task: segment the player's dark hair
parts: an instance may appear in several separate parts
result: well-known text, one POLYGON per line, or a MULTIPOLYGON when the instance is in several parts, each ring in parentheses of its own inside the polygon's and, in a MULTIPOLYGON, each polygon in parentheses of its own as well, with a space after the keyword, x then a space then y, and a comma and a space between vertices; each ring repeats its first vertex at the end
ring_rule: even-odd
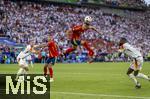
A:
POLYGON ((123 37, 120 39, 119 46, 122 46, 123 44, 128 42, 126 38, 123 37))
POLYGON ((127 43, 128 42, 126 38, 122 37, 121 40, 125 43, 127 43))

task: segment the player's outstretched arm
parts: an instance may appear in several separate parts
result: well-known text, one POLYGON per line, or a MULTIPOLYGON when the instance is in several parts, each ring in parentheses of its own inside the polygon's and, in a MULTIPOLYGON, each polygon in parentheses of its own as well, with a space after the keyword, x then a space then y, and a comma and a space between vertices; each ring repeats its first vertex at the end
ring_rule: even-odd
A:
POLYGON ((40 45, 34 45, 32 50, 30 51, 35 54, 39 54, 41 52, 37 50, 35 50, 39 48, 46 47, 48 45, 46 44, 42 44, 40 45))
POLYGON ((39 54, 40 52, 40 51, 33 49, 31 52, 35 54, 39 54))
POLYGON ((47 47, 47 44, 39 44, 41 45, 36 45, 35 44, 34 49, 39 48, 47 47))
POLYGON ((101 35, 104 33, 99 32, 94 26, 90 26, 89 28, 95 31, 101 35))

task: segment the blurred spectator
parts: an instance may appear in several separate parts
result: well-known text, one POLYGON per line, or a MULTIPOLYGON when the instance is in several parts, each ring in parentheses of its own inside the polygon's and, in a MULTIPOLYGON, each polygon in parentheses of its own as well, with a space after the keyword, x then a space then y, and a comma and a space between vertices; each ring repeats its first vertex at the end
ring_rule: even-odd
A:
POLYGON ((43 50, 41 52, 42 60, 41 58, 41 63, 45 63, 47 55, 46 57, 46 52, 47 51, 43 50))

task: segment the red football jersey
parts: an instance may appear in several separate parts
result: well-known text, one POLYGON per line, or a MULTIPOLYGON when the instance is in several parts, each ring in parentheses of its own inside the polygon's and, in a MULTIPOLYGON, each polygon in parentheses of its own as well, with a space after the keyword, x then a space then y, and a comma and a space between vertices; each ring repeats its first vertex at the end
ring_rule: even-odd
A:
POLYGON ((82 25, 76 25, 78 26, 74 26, 72 29, 72 33, 71 38, 74 39, 79 39, 82 33, 83 33, 88 29, 84 29, 83 30, 82 25))
POLYGON ((57 46, 54 41, 52 41, 48 42, 49 57, 51 58, 52 57, 57 57, 59 53, 58 52, 57 46))

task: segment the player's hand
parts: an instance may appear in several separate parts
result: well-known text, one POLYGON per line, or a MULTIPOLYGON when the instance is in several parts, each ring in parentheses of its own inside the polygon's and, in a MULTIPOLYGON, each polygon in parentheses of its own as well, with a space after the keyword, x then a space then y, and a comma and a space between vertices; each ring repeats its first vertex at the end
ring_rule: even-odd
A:
POLYGON ((121 53, 123 51, 121 49, 117 49, 119 50, 117 51, 121 53))
POLYGON ((40 53, 40 51, 34 50, 32 50, 33 53, 38 54, 40 53))

